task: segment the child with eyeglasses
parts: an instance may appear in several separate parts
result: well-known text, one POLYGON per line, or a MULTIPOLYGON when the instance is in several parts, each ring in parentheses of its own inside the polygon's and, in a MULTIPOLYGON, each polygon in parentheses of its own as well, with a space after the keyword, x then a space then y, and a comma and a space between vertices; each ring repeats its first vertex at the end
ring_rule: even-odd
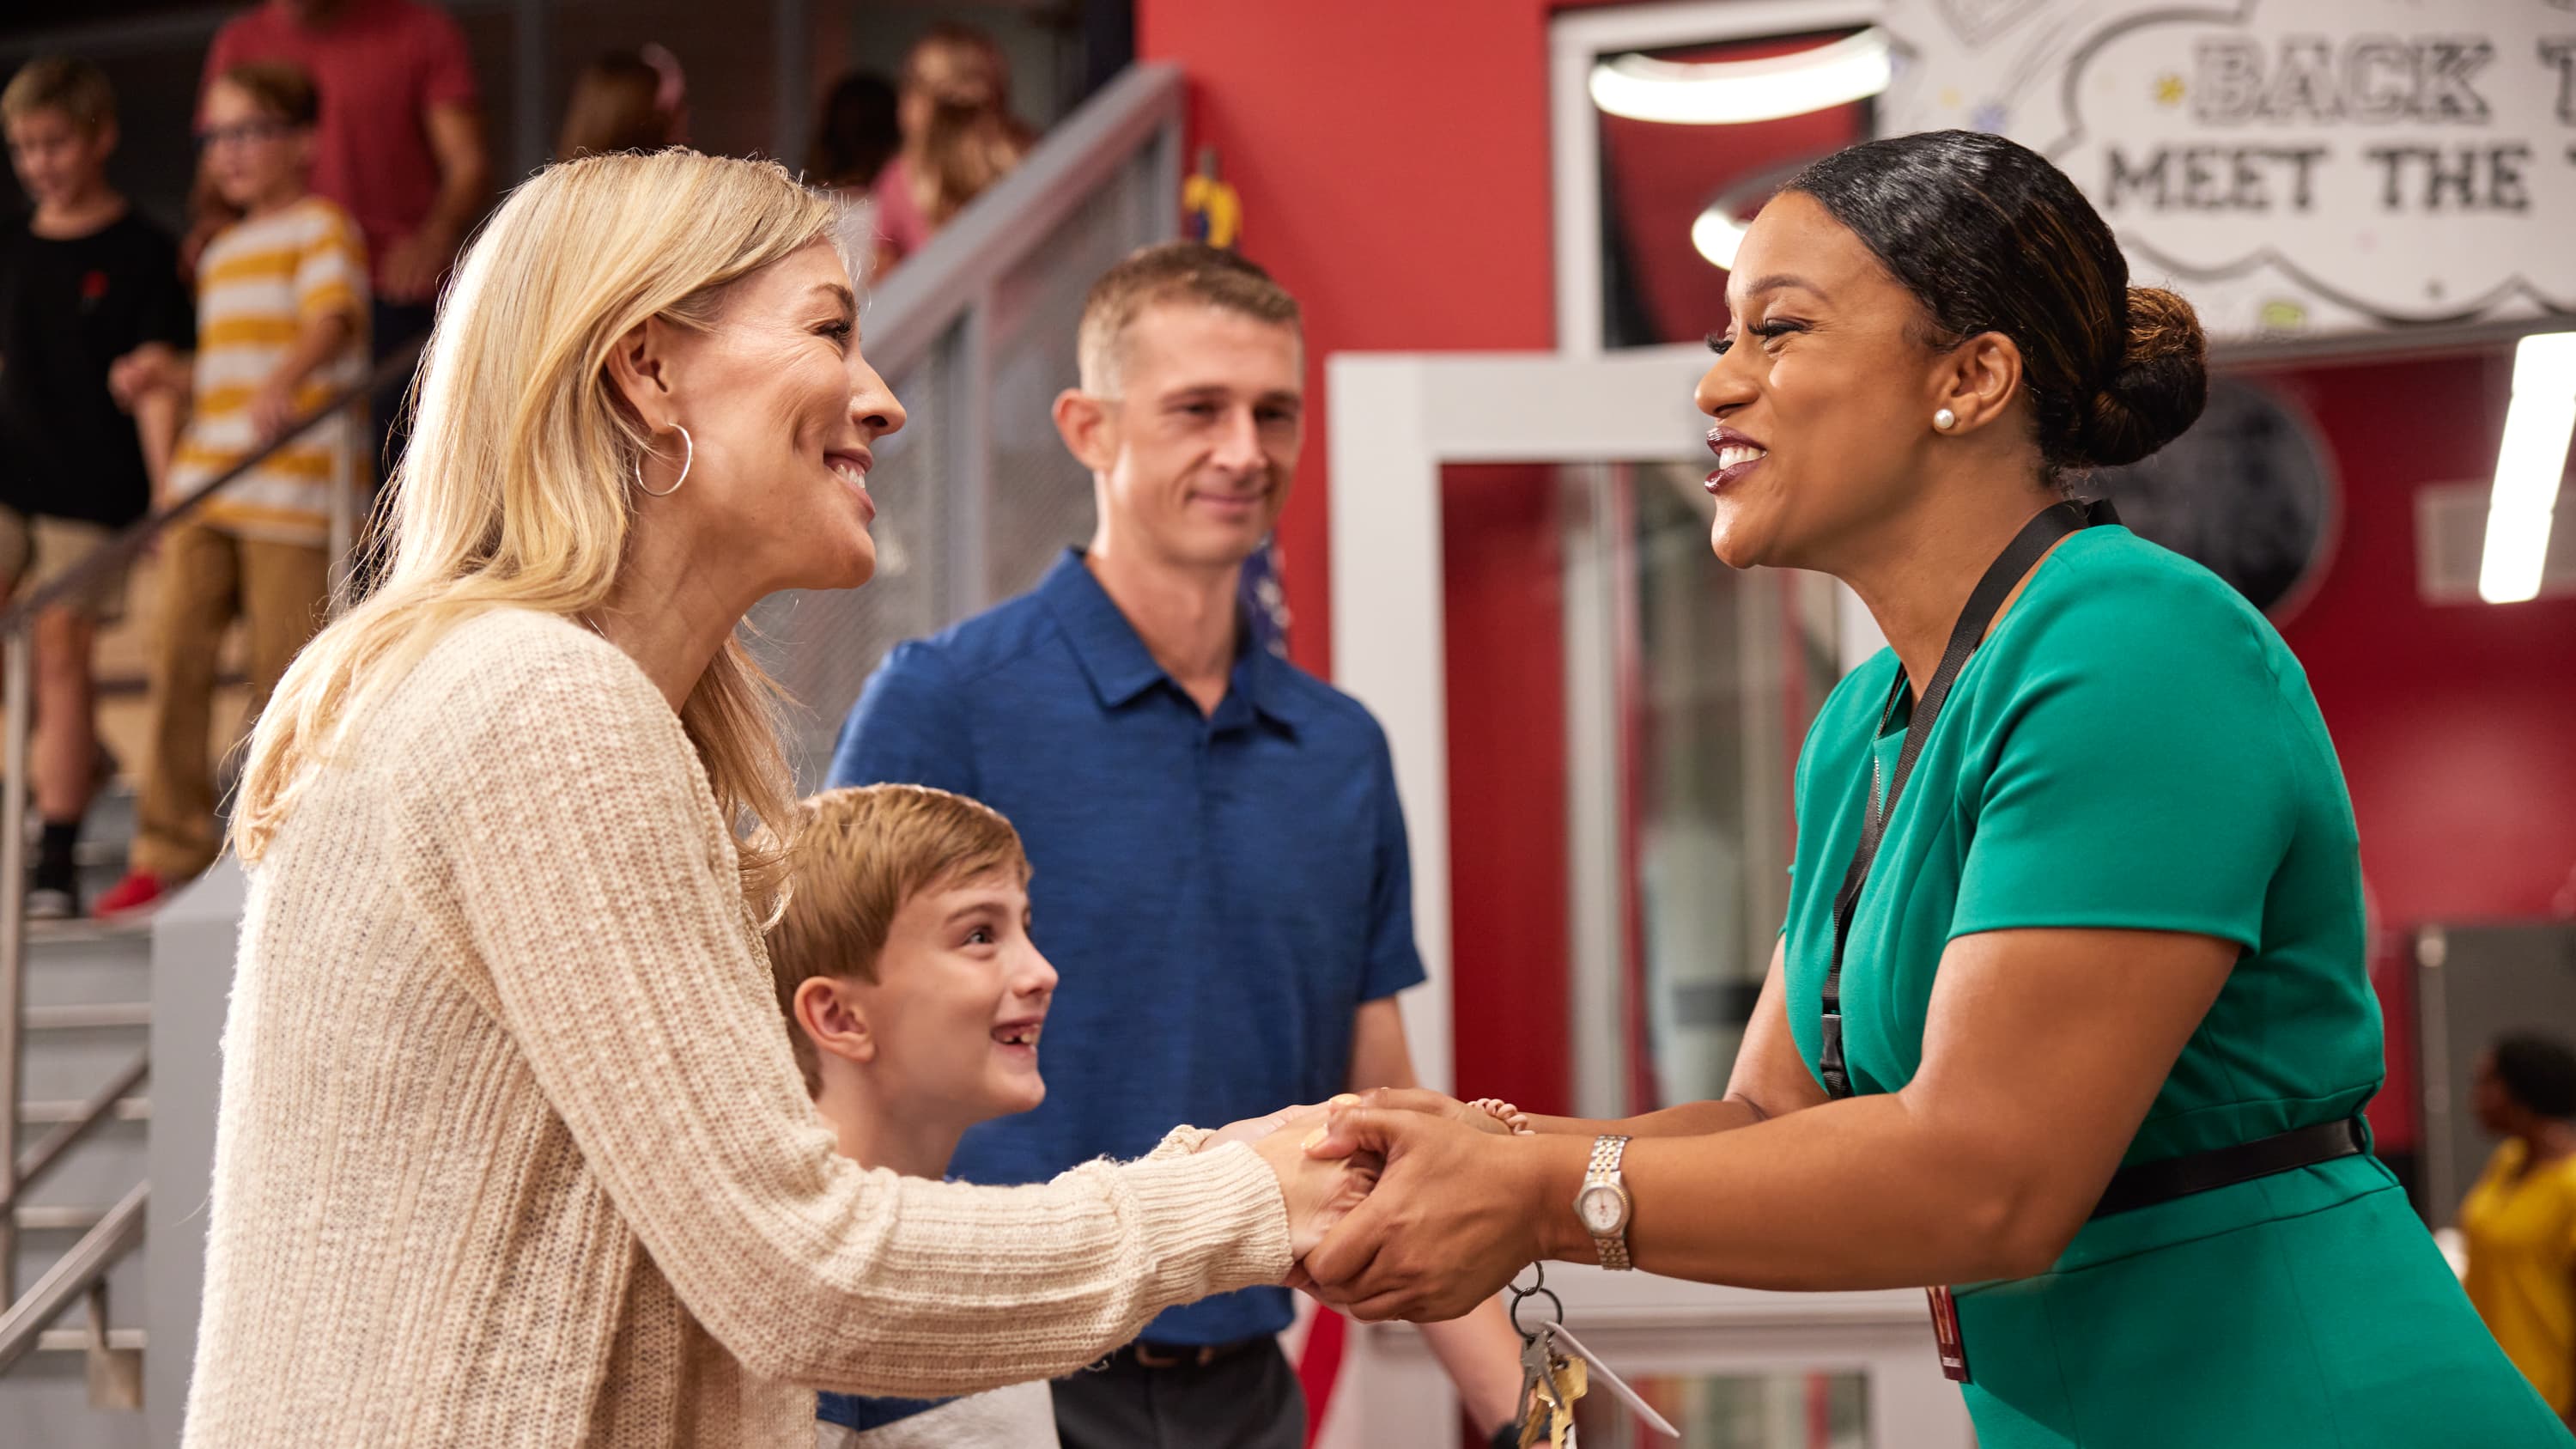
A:
POLYGON ((217 852, 214 785, 208 746, 217 645, 235 617, 245 624, 252 717, 322 620, 328 596, 330 493, 356 487, 360 430, 346 409, 296 433, 295 425, 366 375, 367 266, 361 231, 345 209, 308 189, 318 97, 308 74, 291 64, 266 60, 231 67, 207 90, 199 135, 208 174, 242 219, 216 235, 198 259, 198 352, 185 364, 133 372, 121 379, 129 391, 184 385, 194 405, 171 468, 170 492, 184 498, 292 433, 287 442, 164 537, 151 704, 153 750, 138 802, 138 827, 128 875, 97 901, 100 917, 138 912, 213 862, 217 852))

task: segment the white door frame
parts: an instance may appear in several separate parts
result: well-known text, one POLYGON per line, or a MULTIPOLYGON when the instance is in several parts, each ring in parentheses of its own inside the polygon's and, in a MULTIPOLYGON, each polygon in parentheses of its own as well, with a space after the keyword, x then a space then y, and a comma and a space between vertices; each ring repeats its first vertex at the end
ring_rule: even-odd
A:
POLYGON ((1451 909, 1440 469, 1450 462, 1600 463, 1689 456, 1708 426, 1689 401, 1708 354, 1697 347, 1634 349, 1596 360, 1530 353, 1336 354, 1327 359, 1333 672, 1337 685, 1369 706, 1388 735, 1410 839, 1416 937, 1431 981, 1403 998, 1407 1028, 1422 1081, 1446 1090, 1455 1084, 1450 1013, 1451 909))

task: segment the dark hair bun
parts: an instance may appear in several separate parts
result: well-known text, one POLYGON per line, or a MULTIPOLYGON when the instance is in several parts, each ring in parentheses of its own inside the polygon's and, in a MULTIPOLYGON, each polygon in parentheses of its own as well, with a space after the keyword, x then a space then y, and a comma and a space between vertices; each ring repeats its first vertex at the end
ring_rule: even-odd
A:
POLYGON ((2205 337, 2194 310, 2184 298, 2163 288, 2131 287, 2126 290, 2128 318, 2125 346, 2112 379, 2094 395, 2080 424, 2079 448, 2087 465, 2104 466, 2126 464, 2148 456, 2185 431, 2202 413, 2207 393, 2205 337))

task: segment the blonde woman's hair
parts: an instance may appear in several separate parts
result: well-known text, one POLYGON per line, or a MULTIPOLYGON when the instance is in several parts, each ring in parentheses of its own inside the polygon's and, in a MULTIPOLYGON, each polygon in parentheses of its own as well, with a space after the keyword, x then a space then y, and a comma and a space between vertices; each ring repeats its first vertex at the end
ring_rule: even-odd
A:
POLYGON ((818 976, 849 977, 873 983, 892 924, 903 906, 915 896, 999 874, 1025 887, 1031 870, 1016 830, 1003 815, 980 802, 934 788, 903 783, 827 790, 798 805, 792 871, 784 909, 767 933, 773 980, 793 1051, 811 1093, 820 1091, 819 1067, 812 1044, 795 1024, 794 998, 804 981, 818 976))
MULTIPOLYGON (((412 438, 378 518, 391 555, 379 590, 326 629, 290 666, 255 727, 230 834, 243 859, 257 862, 334 748, 438 640, 470 617, 509 606, 583 620, 604 606, 618 577, 633 519, 635 470, 650 438, 607 374, 618 341, 652 317, 701 332, 716 324, 728 285, 836 233, 837 207, 776 164, 671 152, 591 156, 549 167, 515 190, 470 247, 442 304, 416 391, 412 438)), ((795 806, 774 719, 780 694, 736 636, 712 661, 679 711, 726 817, 747 833, 741 852, 744 891, 765 916, 775 908, 795 806)))

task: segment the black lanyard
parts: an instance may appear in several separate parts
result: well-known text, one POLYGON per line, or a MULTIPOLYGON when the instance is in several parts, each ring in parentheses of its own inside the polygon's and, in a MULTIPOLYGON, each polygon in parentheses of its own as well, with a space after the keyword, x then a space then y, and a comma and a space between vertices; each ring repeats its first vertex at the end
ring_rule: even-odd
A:
POLYGON ((2056 504, 2030 519, 1986 571, 1957 620, 1940 662, 1909 719, 1897 762, 1882 789, 1875 743, 1908 691, 1908 680, 1901 667, 1870 743, 1871 781, 1864 807, 1861 835, 1834 904, 1833 956, 1821 995, 1820 1074, 1832 1099, 1853 1095, 1843 1049, 1839 985, 1846 945, 1858 899, 1880 845, 1884 827, 1955 680, 1982 639, 2005 598, 2054 543, 2081 528, 2119 521, 2109 502, 2056 504))

